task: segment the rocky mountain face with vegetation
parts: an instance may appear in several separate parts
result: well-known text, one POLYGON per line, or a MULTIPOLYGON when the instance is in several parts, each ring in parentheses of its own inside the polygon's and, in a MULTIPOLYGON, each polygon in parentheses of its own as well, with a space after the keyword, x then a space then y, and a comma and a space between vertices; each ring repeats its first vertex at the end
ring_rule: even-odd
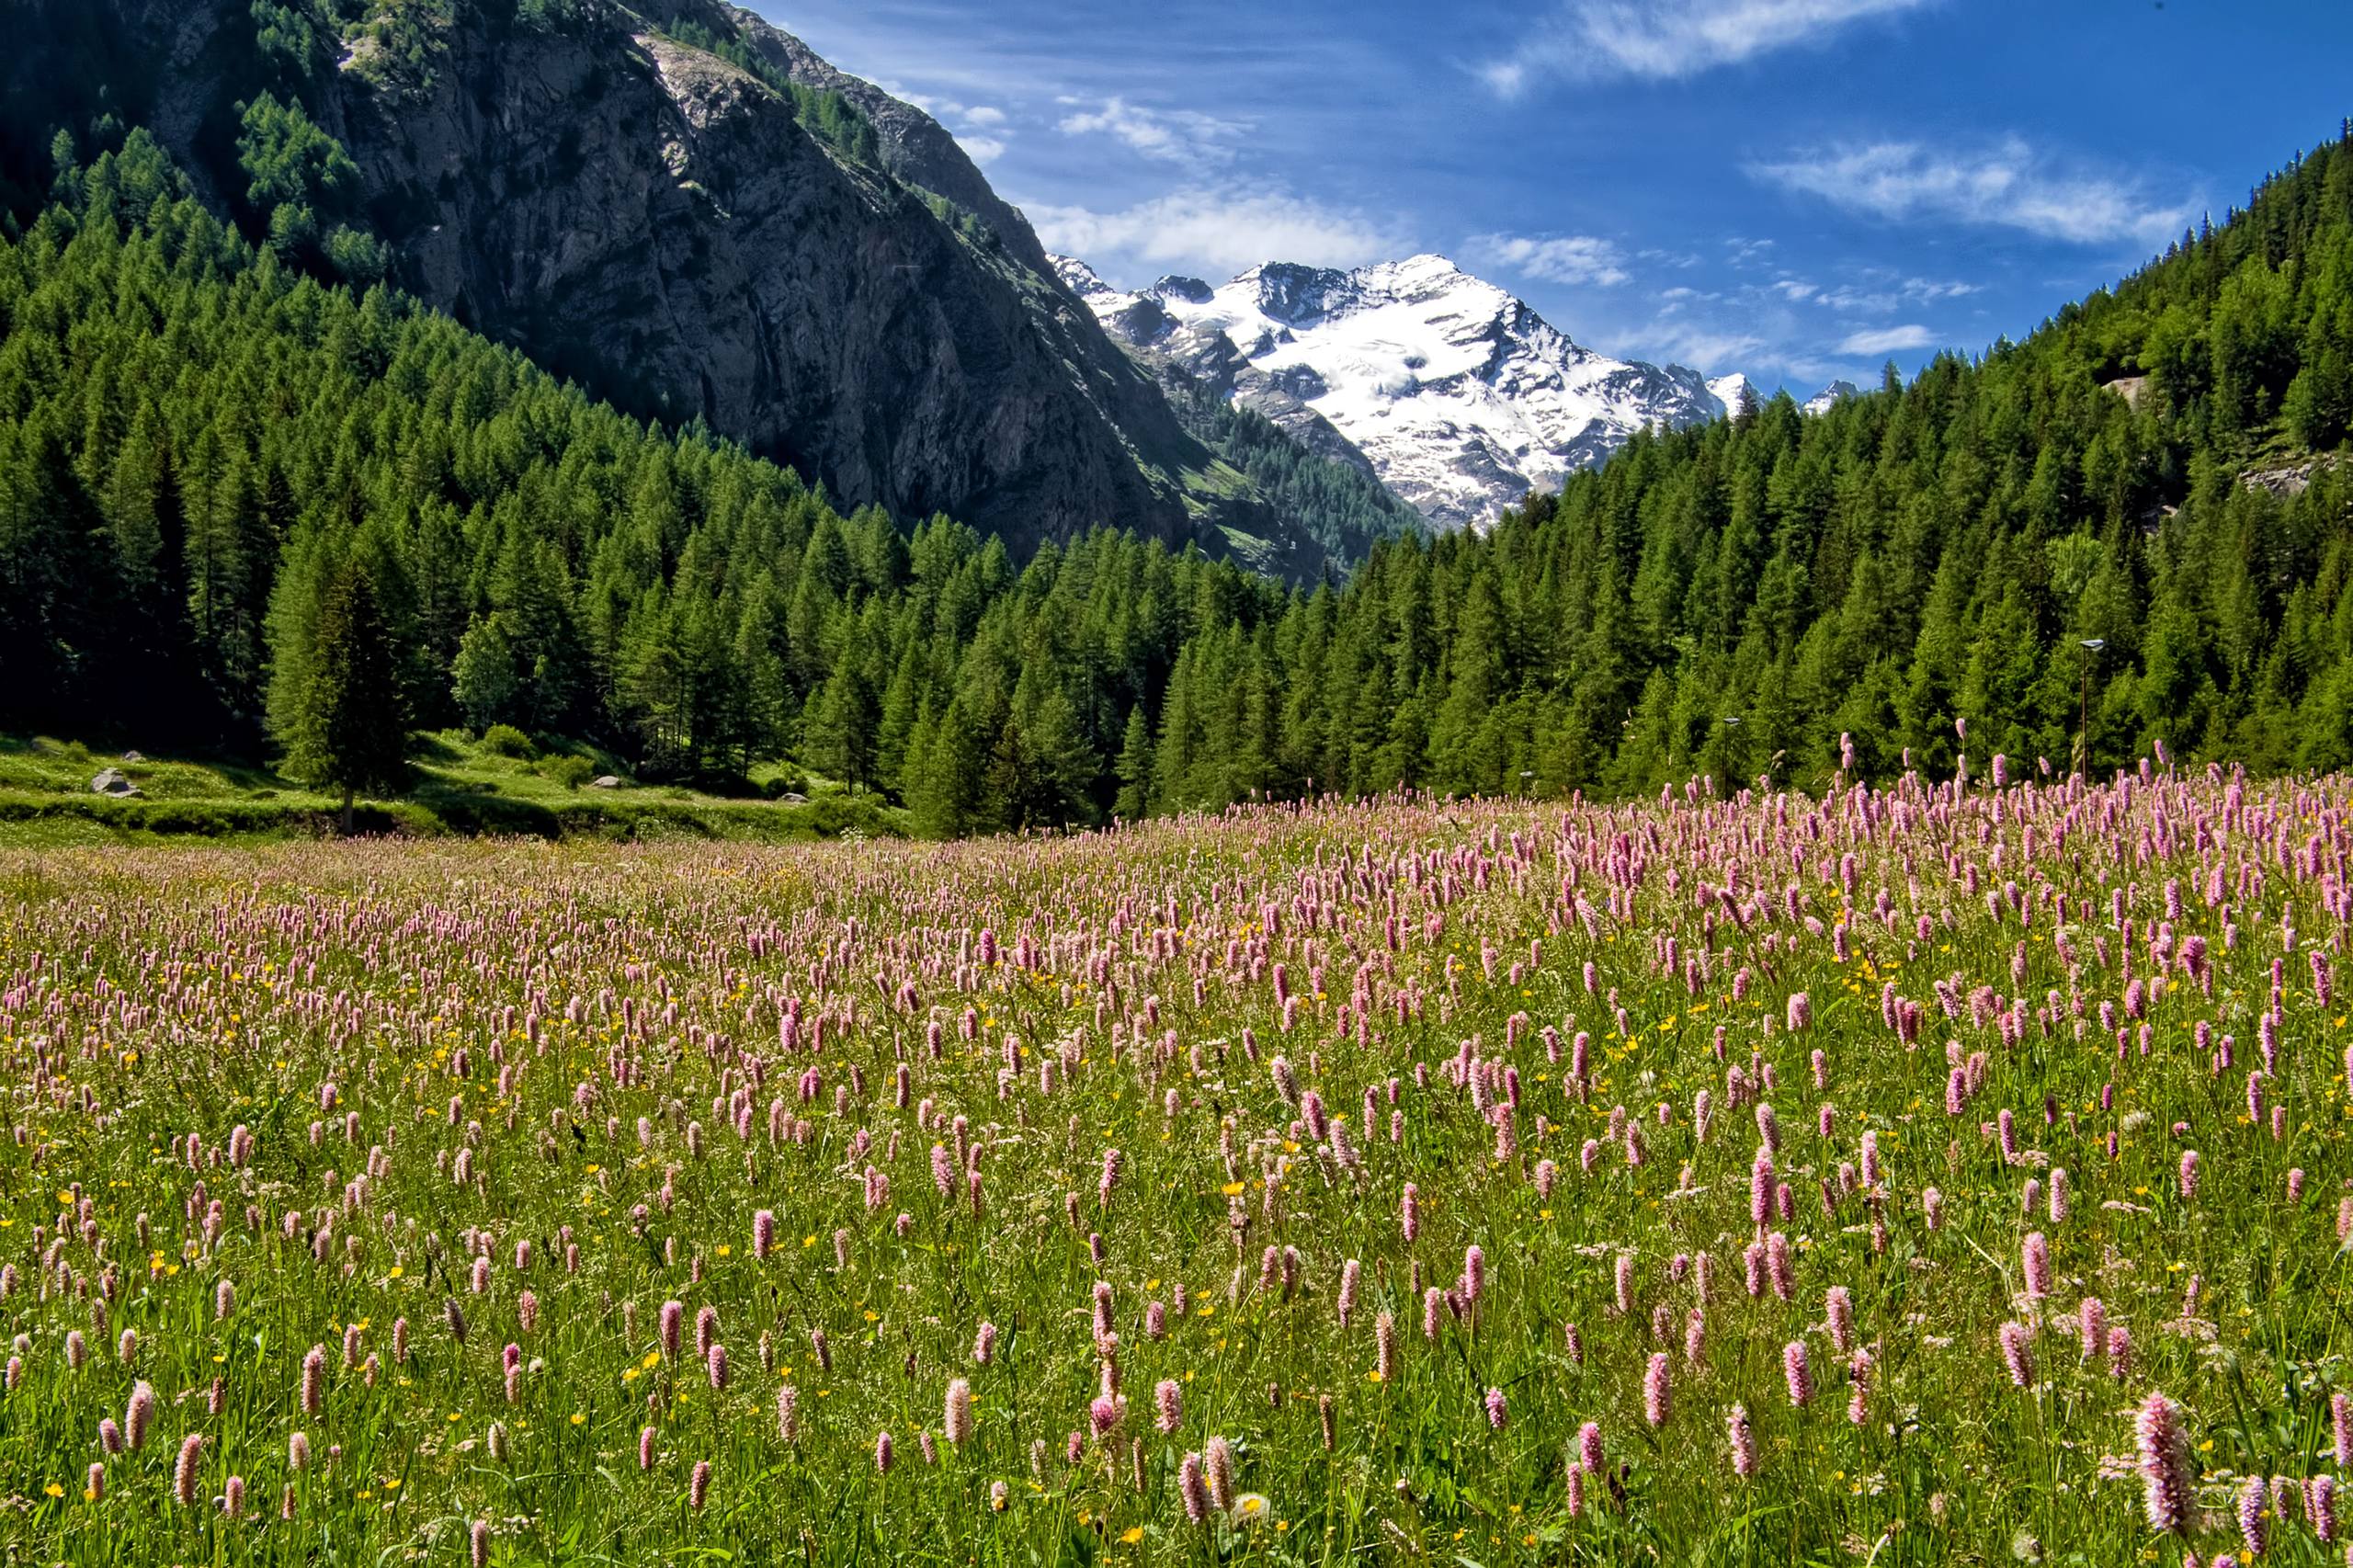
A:
POLYGON ((107 117, 152 129, 212 204, 293 263, 362 285, 382 278, 636 415, 709 428, 795 468, 847 505, 879 504, 905 521, 946 510, 1021 550, 1107 522, 1299 575, 1361 551, 1361 539, 1306 539, 1201 437, 1057 280, 1033 233, 930 116, 834 67, 750 13, 708 0, 34 0, 37 44, 3 67, 9 91, 11 207, 29 210, 54 127, 83 136, 107 117))

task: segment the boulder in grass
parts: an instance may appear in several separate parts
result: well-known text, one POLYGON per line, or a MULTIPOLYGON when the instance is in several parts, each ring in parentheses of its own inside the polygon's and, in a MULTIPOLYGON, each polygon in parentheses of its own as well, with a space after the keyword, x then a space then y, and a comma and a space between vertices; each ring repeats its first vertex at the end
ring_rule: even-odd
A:
POLYGON ((618 790, 625 787, 623 782, 620 778, 610 775, 602 775, 591 780, 588 787, 602 790, 618 790))
POLYGON ((101 771, 91 780, 91 792, 114 798, 137 797, 141 792, 129 778, 119 769, 110 767, 101 771))
POLYGON ((146 759, 142 753, 135 749, 131 749, 122 754, 121 762, 131 764, 143 763, 146 759))

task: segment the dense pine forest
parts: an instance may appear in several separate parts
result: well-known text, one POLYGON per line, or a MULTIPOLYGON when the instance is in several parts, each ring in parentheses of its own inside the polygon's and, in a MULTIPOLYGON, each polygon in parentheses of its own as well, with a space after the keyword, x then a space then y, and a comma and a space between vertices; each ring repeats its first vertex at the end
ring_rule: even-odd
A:
POLYGON ((656 777, 712 777, 777 755, 904 802, 918 831, 940 835, 1137 815, 1315 790, 1645 791, 1704 770, 1728 787, 1761 773, 1816 787, 1839 765, 1842 733, 1868 777, 2008 753, 2014 767, 2072 766, 2083 720, 2096 771, 2152 744, 2278 769, 2353 763, 2353 478, 2336 460, 2353 420, 2353 138, 2313 152, 2118 289, 2067 307, 2034 335, 1805 416, 1785 397, 1698 431, 1649 436, 1483 535, 1385 540, 1344 581, 1295 589, 1108 528, 1024 561, 950 519, 840 514, 819 489, 697 428, 671 432, 626 418, 381 285, 360 289, 249 243, 205 210, 143 132, 84 162, 61 140, 51 204, 0 251, 0 727, 306 754, 322 668, 372 668, 337 642, 359 624, 385 653, 388 708, 416 727, 502 724, 597 740, 656 777))

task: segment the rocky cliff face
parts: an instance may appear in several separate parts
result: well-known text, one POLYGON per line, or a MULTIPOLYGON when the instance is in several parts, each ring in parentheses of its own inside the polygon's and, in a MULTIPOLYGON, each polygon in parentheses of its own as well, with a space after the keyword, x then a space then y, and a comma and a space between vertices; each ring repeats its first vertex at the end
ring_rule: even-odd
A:
POLYGON ((346 142, 398 224, 390 234, 405 280, 426 298, 641 411, 676 420, 696 417, 820 479, 847 504, 879 503, 907 518, 946 509, 1022 545, 1109 521, 1181 538, 1190 526, 1173 488, 1144 474, 1137 449, 1180 447, 1184 439, 1149 386, 1007 265, 992 265, 905 186, 831 155, 769 85, 717 57, 619 17, 580 35, 495 40, 461 25, 429 94, 413 101, 374 93, 344 93, 346 142))
MULTIPOLYGON (((317 22, 301 97, 357 162, 371 227, 392 246, 393 281, 634 413, 680 422, 697 419, 823 482, 843 504, 880 503, 905 519, 944 509, 1020 547, 1103 523, 1222 547, 1173 476, 1211 463, 1154 385, 1052 276, 1034 236, 929 117, 828 67, 790 37, 714 0, 562 0, 538 26, 487 0, 406 9, 405 33, 336 28, 316 0, 272 0, 317 22), (803 128, 783 83, 835 91, 871 122, 878 157, 865 164, 803 128), (715 35, 754 71, 676 39, 715 35)), ((76 0, 107 11, 135 112, 233 205, 233 104, 255 92, 257 17, 248 0, 76 0)))
POLYGON ((1047 254, 1020 211, 1000 199, 956 139, 925 111, 826 62, 798 39, 744 7, 731 5, 725 10, 745 45, 797 83, 816 90, 837 94, 872 126, 877 135, 880 165, 904 184, 934 193, 981 220, 996 234, 1018 264, 1035 276, 1051 278, 1054 272, 1047 254))

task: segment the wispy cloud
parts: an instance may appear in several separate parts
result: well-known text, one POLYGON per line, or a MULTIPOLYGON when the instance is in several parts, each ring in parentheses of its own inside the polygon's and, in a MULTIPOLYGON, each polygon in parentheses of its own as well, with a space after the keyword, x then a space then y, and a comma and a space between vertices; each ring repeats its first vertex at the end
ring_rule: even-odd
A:
POLYGON ((1813 296, 1816 303, 1837 312, 1893 312, 1906 302, 1932 304, 1962 298, 1983 291, 1984 284, 1909 277, 1898 278, 1883 274, 1863 283, 1851 283, 1819 291, 1813 296))
POLYGON ((1179 267, 1227 276, 1272 259, 1330 267, 1353 267, 1404 252, 1407 243, 1389 228, 1361 213, 1333 208, 1278 189, 1232 190, 1196 188, 1170 193, 1118 211, 1102 212, 1076 206, 1029 205, 1025 210, 1040 239, 1051 250, 1094 262, 1108 276, 1117 276, 1123 267, 1160 270, 1179 267))
POLYGON ((1646 349, 1654 358, 1698 368, 1710 374, 1720 374, 1764 358, 1776 358, 1770 343, 1759 335, 1733 330, 1717 330, 1699 324, 1664 319, 1654 324, 1643 335, 1646 349))
POLYGON ((1073 110, 1059 121, 1058 129, 1070 135, 1107 134, 1146 158, 1198 165, 1225 163, 1234 156, 1234 143, 1250 130, 1248 123, 1187 109, 1159 109, 1131 103, 1117 96, 1091 102, 1072 97, 1060 99, 1063 106, 1073 110))
POLYGON ((2010 228, 2074 244, 2097 244, 2129 240, 2154 246, 2179 231, 2197 211, 2194 203, 2154 198, 2136 179, 2108 173, 2065 167, 2014 135, 1981 151, 1952 152, 1896 140, 1833 147, 1780 162, 1751 165, 1751 174, 1770 183, 1821 198, 1843 209, 1896 222, 1922 220, 2010 228))
POLYGON ((1681 79, 1792 47, 1819 44, 1856 21, 1916 9, 1929 0, 1566 0, 1555 15, 1513 51, 1482 65, 1478 73, 1499 95, 1517 97, 1545 78, 1591 80, 1621 77, 1653 80, 1681 79))
POLYGON ((1589 236, 1539 237, 1495 233, 1473 236, 1465 245, 1473 266, 1485 266, 1565 285, 1618 285, 1630 279, 1618 246, 1606 240, 1589 236))
MULTIPOLYGON (((1953 327, 1906 322, 1871 324, 1851 318, 1859 312, 1892 313, 1900 307, 1946 304, 1977 291, 1977 286, 1925 278, 1893 268, 1859 266, 1836 280, 1811 279, 1784 271, 1769 278, 1730 280, 1721 289, 1674 288, 1640 297, 1653 307, 1648 321, 1629 320, 1591 336, 1592 345, 1609 352, 1657 361, 1670 359, 1716 374, 1738 368, 1769 387, 1779 382, 1807 393, 1834 378, 1864 380, 1882 359, 1931 350, 1958 341, 1953 327)), ((1637 295, 1599 296, 1633 304, 1637 295)))
POLYGON ((1849 355, 1878 355, 1927 348, 1936 344, 1936 336, 1927 327, 1917 324, 1905 324, 1885 328, 1862 330, 1852 333, 1839 343, 1839 352, 1849 355))

